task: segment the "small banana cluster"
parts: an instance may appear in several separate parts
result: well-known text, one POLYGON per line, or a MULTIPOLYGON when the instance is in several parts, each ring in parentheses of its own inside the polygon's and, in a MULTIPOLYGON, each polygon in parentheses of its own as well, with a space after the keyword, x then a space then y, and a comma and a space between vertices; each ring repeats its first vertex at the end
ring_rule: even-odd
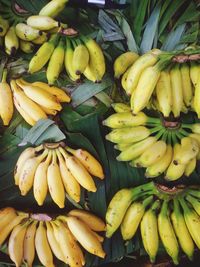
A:
POLYGON ((195 246, 200 250, 200 238, 199 234, 200 228, 200 197, 199 188, 189 188, 183 191, 178 192, 163 193, 159 190, 151 183, 131 189, 122 189, 115 194, 110 203, 106 215, 106 219, 107 227, 106 236, 110 238, 119 227, 124 240, 129 240, 133 238, 138 230, 140 229, 141 238, 145 249, 152 263, 155 262, 158 251, 160 239, 167 253, 172 259, 176 266, 179 262, 179 257, 181 249, 191 261, 193 257, 195 246))
POLYGON ((61 102, 70 102, 70 98, 65 91, 61 89, 54 86, 50 86, 43 82, 37 82, 29 83, 22 79, 18 79, 16 80, 11 80, 10 84, 13 94, 14 105, 18 111, 27 123, 33 126, 38 120, 47 118, 48 115, 56 116, 57 112, 62 110, 61 102))
POLYGON ((34 147, 26 148, 19 157, 15 168, 14 177, 15 183, 19 188, 22 196, 24 196, 33 188, 34 197, 39 205, 42 206, 49 190, 49 192, 53 201, 61 208, 65 207, 65 192, 76 202, 80 202, 81 188, 82 187, 89 191, 94 192, 97 190, 92 176, 98 177, 100 179, 104 179, 103 169, 99 162, 88 152, 82 149, 73 149, 67 146, 63 143, 47 143, 34 148, 34 147))
POLYGON ((116 78, 118 78, 122 75, 121 83, 123 88, 130 97, 131 108, 134 114, 137 114, 146 107, 153 108, 160 111, 164 117, 169 117, 170 113, 175 117, 179 117, 181 112, 186 112, 189 110, 194 110, 200 119, 200 95, 200 66, 198 62, 194 61, 190 63, 176 64, 171 64, 169 68, 163 70, 164 60, 161 59, 164 52, 158 50, 158 49, 154 49, 149 52, 139 57, 136 53, 131 52, 127 52, 119 56, 114 63, 114 73, 116 78))
POLYGON ((183 175, 188 176, 195 170, 197 161, 200 159, 200 123, 188 124, 163 121, 159 118, 148 117, 145 113, 140 112, 136 115, 133 114, 129 106, 122 103, 116 103, 112 105, 116 113, 112 115, 102 122, 104 125, 112 128, 112 131, 106 135, 106 139, 114 143, 116 143, 115 148, 121 152, 117 158, 120 161, 130 161, 130 165, 133 167, 146 167, 146 172, 145 174, 147 178, 154 178, 164 173, 167 180, 173 181, 182 177, 183 175))
POLYGON ((8 239, 8 253, 10 258, 14 263, 18 267, 22 266, 25 263, 27 267, 31 267, 36 255, 43 266, 48 267, 54 267, 54 257, 72 267, 76 266, 81 267, 85 265, 85 259, 84 254, 80 245, 88 252, 102 258, 105 258, 105 253, 102 247, 103 237, 96 232, 105 232, 105 223, 98 217, 89 212, 81 210, 73 210, 68 213, 69 214, 57 216, 53 218, 45 214, 31 214, 17 211, 10 207, 8 207, 0 210, 0 247, 8 239))
POLYGON ((81 80, 81 73, 89 80, 96 82, 101 82, 102 79, 105 72, 105 59, 102 51, 100 47, 95 40, 83 36, 79 39, 80 38, 71 38, 62 36, 59 34, 55 34, 47 41, 41 46, 31 60, 29 64, 29 73, 34 73, 40 70, 48 63, 46 75, 49 84, 54 84, 64 67, 70 79, 77 82, 81 80))

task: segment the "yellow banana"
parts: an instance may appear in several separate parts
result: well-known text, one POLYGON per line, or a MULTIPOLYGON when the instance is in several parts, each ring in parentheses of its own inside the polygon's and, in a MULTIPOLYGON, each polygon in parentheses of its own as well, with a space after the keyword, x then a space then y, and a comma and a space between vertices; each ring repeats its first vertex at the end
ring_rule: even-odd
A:
POLYGON ((12 55, 15 54, 19 47, 19 42, 18 38, 16 34, 16 31, 14 26, 11 26, 8 30, 5 36, 5 40, 4 40, 6 51, 6 52, 8 55, 12 55))
POLYGON ((99 179, 104 179, 104 175, 103 170, 101 165, 90 153, 85 150, 81 149, 77 149, 75 150, 69 147, 66 147, 66 150, 75 156, 82 164, 87 170, 88 172, 96 177, 101 178, 99 179))
MULTIPOLYGON (((131 110, 132 108, 134 114, 136 114, 146 107, 149 101, 157 83, 161 73, 157 65, 153 66, 154 67, 151 66, 146 68, 142 73, 140 77, 136 88, 135 89, 135 90, 131 97, 131 110)), ((129 76, 131 72, 132 71, 130 71, 129 76)))
POLYGON ((29 42, 34 40, 35 39, 40 37, 42 33, 42 32, 37 29, 35 29, 32 27, 24 23, 18 23, 15 28, 16 32, 16 34, 20 39, 25 41, 29 41, 29 42))
POLYGON ((80 201, 81 193, 81 189, 79 184, 70 171, 65 163, 65 161, 59 150, 56 150, 57 155, 59 163, 60 174, 61 174, 63 184, 67 193, 75 202, 79 202, 80 201))
POLYGON ((53 149, 52 154, 52 161, 48 168, 47 173, 47 181, 50 194, 53 200, 59 207, 60 208, 64 208, 65 204, 65 192, 59 167, 57 163, 57 156, 55 151, 53 149))
POLYGON ((48 190, 47 177, 47 170, 49 166, 52 156, 52 154, 50 150, 46 159, 46 160, 40 163, 37 168, 34 176, 33 189, 34 197, 36 200, 39 206, 43 205, 44 202, 47 195, 48 190))
POLYGON ((82 74, 85 70, 89 62, 89 54, 88 50, 84 44, 78 43, 78 44, 75 48, 73 56, 72 65, 73 68, 76 74, 78 75, 82 74))
POLYGON ((2 231, 6 225, 7 226, 16 216, 17 218, 17 214, 16 212, 13 208, 9 207, 5 208, 0 210, 0 231, 2 231))
MULTIPOLYGON (((200 148, 200 135, 196 133, 192 133, 188 136, 196 140, 200 148)), ((200 151, 197 155, 197 160, 199 160, 200 158, 200 151)))
POLYGON ((96 232, 106 231, 105 230, 106 226, 102 219, 101 219, 95 215, 87 211, 78 209, 73 209, 75 210, 71 210, 67 215, 76 217, 82 221, 86 224, 87 224, 90 229, 96 232))
POLYGON ((22 263, 23 257, 23 250, 24 246, 23 245, 26 232, 27 228, 29 222, 27 222, 23 224, 20 224, 14 227, 9 238, 8 245, 8 252, 11 260, 15 263, 16 267, 20 267, 22 263))
POLYGON ((121 81, 121 85, 122 87, 126 92, 128 96, 130 94, 128 90, 127 83, 128 74, 129 74, 131 68, 130 66, 122 76, 121 81))
POLYGON ((83 187, 89 191, 94 192, 96 192, 97 189, 92 177, 87 170, 80 162, 80 161, 73 156, 68 155, 66 151, 62 148, 59 148, 63 156, 64 156, 67 167, 70 171, 74 177, 82 187, 83 187))
POLYGON ((44 112, 48 115, 56 116, 55 115, 59 112, 57 110, 51 109, 45 107, 40 105, 40 106, 44 112))
POLYGON ((92 254, 96 255, 102 258, 106 257, 105 256, 105 252, 104 252, 101 244, 97 238, 86 224, 77 218, 72 216, 69 216, 67 220, 67 224, 70 230, 77 240, 86 250, 92 254))
MULTIPOLYGON (((126 91, 128 95, 132 95, 133 92, 136 88, 140 79, 142 73, 147 67, 154 66, 158 60, 157 54, 152 51, 149 53, 147 53, 138 58, 131 67, 129 71, 128 76, 126 82, 126 86, 127 90, 126 91)), ((149 82, 149 79, 148 80, 149 82)))
POLYGON ((130 106, 127 105, 123 103, 114 103, 110 105, 112 106, 112 107, 116 113, 130 112, 131 110, 130 106))
POLYGON ((39 259, 42 264, 46 267, 54 267, 53 260, 53 255, 50 247, 48 241, 47 237, 47 233, 46 229, 44 225, 44 222, 40 221, 39 226, 36 231, 35 240, 35 246, 37 253, 39 259))
POLYGON ((69 0, 52 0, 48 3, 40 10, 39 15, 42 15, 51 17, 55 17, 64 9, 65 5, 68 1, 69 0))
POLYGON ((33 262, 35 257, 35 237, 37 226, 38 221, 33 221, 27 228, 27 230, 25 234, 23 246, 23 260, 27 265, 28 267, 32 267, 33 262))
POLYGON ((94 70, 88 65, 84 71, 83 73, 86 78, 91 81, 95 83, 99 82, 96 80, 96 76, 94 70))
MULTIPOLYGON (((199 105, 200 97, 200 76, 199 74, 196 84, 193 101, 193 105, 194 109, 198 116, 199 119, 200 117, 200 103, 199 105)), ((199 73, 200 75, 200 70, 199 69, 199 73)))
POLYGON ((42 32, 40 36, 33 40, 32 41, 33 44, 40 45, 44 43, 48 40, 49 36, 46 32, 42 32))
POLYGON ((194 244, 187 227, 185 222, 184 218, 180 209, 180 205, 177 199, 174 198, 174 206, 173 211, 171 214, 171 218, 174 230, 178 239, 180 245, 183 251, 188 257, 191 261, 193 259, 194 249, 194 244))
POLYGON ((24 53, 28 54, 33 52, 34 50, 34 44, 28 41, 20 40, 19 43, 20 48, 24 53))
POLYGON ((190 203, 192 207, 196 212, 200 217, 200 204, 199 199, 198 199, 191 195, 187 195, 186 198, 186 200, 190 203))
POLYGON ((148 206, 151 202, 153 199, 153 197, 152 196, 142 201, 144 202, 133 202, 127 210, 121 224, 121 233, 124 241, 125 240, 130 240, 135 234, 137 230, 145 211, 146 206, 148 206))
POLYGON ((1 15, 0 18, 0 37, 6 36, 5 35, 7 32, 9 28, 9 24, 8 20, 5 20, 1 15))
POLYGON ((63 67, 65 54, 65 46, 64 41, 65 40, 61 39, 58 45, 53 52, 53 53, 51 56, 50 61, 49 61, 47 70, 46 74, 48 82, 50 85, 54 84, 55 82, 58 78, 63 67))
POLYGON ((123 151, 128 148, 132 145, 134 144, 132 143, 119 143, 115 145, 114 148, 120 151, 123 151))
POLYGON ((156 256, 158 252, 159 244, 159 239, 157 221, 156 210, 159 208, 160 204, 159 200, 157 200, 151 207, 148 211, 146 211, 141 221, 140 227, 142 239, 143 244, 146 251, 150 258, 151 263, 154 263, 156 259, 156 256))
POLYGON ((41 151, 43 149, 43 145, 41 145, 35 148, 31 147, 26 148, 20 155, 15 166, 14 174, 15 184, 18 185, 19 183, 19 177, 25 162, 30 158, 31 158, 35 157, 37 153, 41 151))
POLYGON ((186 107, 190 107, 192 102, 193 94, 192 83, 190 77, 190 69, 187 63, 183 63, 185 64, 181 64, 180 70, 181 72, 182 81, 183 97, 184 102, 186 106, 186 107))
POLYGON ((174 264, 176 265, 180 262, 178 260, 179 250, 179 246, 169 217, 168 212, 168 202, 166 201, 164 201, 162 205, 161 211, 158 216, 158 228, 160 237, 168 255, 172 258, 174 264))
POLYGON ((191 61, 190 72, 190 77, 192 82, 194 86, 195 87, 196 87, 198 79, 200 72, 200 65, 198 63, 192 62, 191 61))
POLYGON ((27 20, 27 24, 32 27, 39 30, 45 30, 43 31, 49 30, 55 27, 59 26, 59 22, 48 16, 40 15, 31 15, 33 16, 29 16, 27 20))
POLYGON ((34 126, 36 122, 33 118, 31 118, 27 112, 23 109, 21 107, 15 98, 14 99, 14 104, 16 108, 20 114, 23 118, 29 125, 34 126))
POLYGON ((170 76, 168 71, 161 71, 160 77, 157 83, 156 88, 156 95, 158 103, 159 109, 162 113, 163 113, 164 117, 168 117, 170 113, 172 110, 172 92, 171 85, 170 76))
POLYGON ((25 196, 29 191, 32 188, 34 180, 34 176, 37 168, 40 163, 47 155, 48 151, 45 149, 43 153, 40 156, 36 157, 37 156, 28 159, 25 161, 20 173, 19 178, 19 188, 21 192, 21 195, 25 196))
POLYGON ((128 68, 139 58, 139 55, 133 52, 129 51, 127 52, 126 52, 117 57, 114 63, 114 77, 118 79, 121 75, 125 73, 128 68))
POLYGON ((28 72, 32 74, 42 69, 48 61, 50 58, 54 50, 57 43, 58 39, 57 35, 53 35, 50 39, 50 40, 42 44, 42 45, 38 50, 35 55, 34 55, 29 63, 29 67, 28 72))
POLYGON ((2 120, 4 125, 7 126, 9 125, 10 121, 12 118, 14 110, 13 104, 12 93, 11 89, 8 83, 6 82, 7 70, 4 70, 3 73, 2 80, 0 83, 0 116, 2 120))

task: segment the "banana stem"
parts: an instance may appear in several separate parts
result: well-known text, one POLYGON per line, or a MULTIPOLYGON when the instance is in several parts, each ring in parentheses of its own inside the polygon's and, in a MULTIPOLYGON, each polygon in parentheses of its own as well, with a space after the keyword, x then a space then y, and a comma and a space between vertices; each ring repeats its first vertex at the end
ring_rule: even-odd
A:
POLYGON ((191 129, 192 129, 193 124, 181 124, 182 128, 191 129))
POLYGON ((159 118, 147 117, 147 122, 146 123, 147 125, 152 124, 156 124, 156 125, 160 124, 161 126, 161 120, 159 118))
POLYGON ((191 189, 190 188, 187 192, 191 195, 195 197, 200 198, 200 191, 195 190, 191 189))
POLYGON ((171 145, 172 143, 172 131, 169 131, 168 133, 167 140, 167 144, 171 145))
POLYGON ((160 130, 155 137, 156 137, 156 138, 158 141, 161 137, 166 131, 166 129, 164 128, 160 130))
POLYGON ((168 214, 168 200, 164 200, 163 205, 162 203, 161 213, 163 216, 167 216, 168 214))
POLYGON ((178 141, 175 133, 173 131, 172 133, 172 139, 173 147, 177 142, 178 144, 178 141))
POLYGON ((181 140, 184 136, 182 135, 180 131, 176 131, 175 133, 177 138, 181 140))
POLYGON ((8 74, 8 70, 6 69, 4 69, 3 72, 1 81, 2 83, 6 83, 6 79, 8 74))
POLYGON ((143 193, 147 193, 146 192, 154 189, 155 187, 153 182, 151 182, 131 189, 132 193, 133 199, 137 196, 138 199, 139 194, 143 193))
POLYGON ((182 207, 185 213, 186 212, 190 212, 190 208, 187 206, 186 201, 182 198, 184 197, 179 197, 178 200, 182 207))
POLYGON ((175 197, 173 200, 174 212, 178 214, 180 214, 180 206, 179 202, 175 197))
POLYGON ((166 129, 166 133, 165 131, 164 133, 161 139, 162 139, 162 142, 163 140, 166 144, 168 136, 169 133, 166 129))
POLYGON ((146 208, 153 200, 153 196, 150 196, 143 201, 143 206, 146 208))
POLYGON ((189 137, 189 133, 183 129, 181 128, 180 127, 179 131, 182 135, 187 137, 188 135, 189 137))
POLYGON ((155 211, 160 208, 160 200, 156 200, 151 207, 151 210, 154 211, 155 211))
POLYGON ((152 134, 157 132, 163 129, 164 129, 162 125, 158 125, 160 126, 157 126, 151 129, 150 132, 152 134))

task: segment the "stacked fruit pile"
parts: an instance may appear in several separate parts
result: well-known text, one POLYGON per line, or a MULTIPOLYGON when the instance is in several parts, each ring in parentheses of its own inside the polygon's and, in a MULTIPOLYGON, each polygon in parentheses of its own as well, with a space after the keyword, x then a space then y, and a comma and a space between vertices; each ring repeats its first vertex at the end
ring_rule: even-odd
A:
POLYGON ((117 192, 112 199, 108 207, 106 218, 107 227, 106 236, 110 238, 119 227, 124 241, 133 238, 139 227, 140 229, 143 244, 146 251, 149 256, 152 263, 155 261, 159 246, 159 239, 161 239, 164 248, 175 264, 179 263, 180 246, 183 251, 191 261, 194 253, 195 245, 200 249, 200 238, 199 234, 200 230, 200 197, 199 188, 189 188, 177 191, 177 189, 167 193, 159 189, 152 183, 147 184, 130 189, 123 189, 117 192))
POLYGON ((181 112, 186 112, 189 110, 194 110, 200 119, 200 105, 199 107, 200 99, 200 81, 199 77, 200 71, 200 66, 198 62, 199 49, 195 49, 186 50, 176 61, 181 60, 181 56, 186 60, 190 61, 190 63, 184 62, 184 64, 175 63, 173 62, 174 54, 163 52, 157 49, 154 49, 149 52, 139 57, 138 55, 132 52, 127 52, 119 56, 114 63, 114 69, 115 77, 118 78, 122 75, 122 81, 121 79, 122 86, 126 92, 130 97, 131 108, 134 114, 136 114, 148 106, 160 111, 166 118, 172 113, 174 117, 179 117, 181 112), (187 57, 190 52, 192 55, 187 57))
POLYGON ((0 229, 1 233, 0 238, 0 246, 4 243, 8 237, 8 254, 16 266, 21 266, 23 261, 28 266, 32 266, 35 256, 35 250, 42 265, 49 267, 55 266, 53 255, 58 259, 72 267, 75 266, 85 266, 85 260, 83 252, 80 245, 87 251, 102 258, 106 257, 101 244, 105 238, 95 232, 100 232, 105 231, 105 224, 101 219, 89 212, 78 210, 72 210, 66 215, 57 216, 53 218, 45 214, 31 214, 17 211, 9 207, 0 210, 0 229))
POLYGON ((162 119, 149 117, 142 112, 139 112, 136 116, 131 112, 130 107, 122 103, 116 103, 112 105, 116 112, 106 119, 103 124, 113 129, 110 133, 106 135, 106 139, 114 143, 116 143, 115 148, 122 151, 116 159, 120 161, 130 161, 130 165, 134 167, 146 167, 146 177, 152 178, 158 176, 163 173, 165 173, 165 178, 171 181, 179 179, 183 175, 189 176, 195 169, 197 160, 200 158, 200 123, 188 124, 163 121, 162 119))
POLYGON ((35 147, 37 148, 30 147, 24 150, 18 159, 16 164, 14 177, 16 186, 18 185, 22 195, 25 196, 30 190, 33 187, 34 196, 39 206, 43 204, 49 190, 49 192, 53 201, 62 209, 65 205, 65 192, 76 202, 80 202, 81 186, 89 191, 95 192, 97 188, 91 175, 92 175, 101 179, 104 179, 103 169, 99 162, 88 152, 82 149, 75 150, 67 146, 63 143, 49 143, 35 147))

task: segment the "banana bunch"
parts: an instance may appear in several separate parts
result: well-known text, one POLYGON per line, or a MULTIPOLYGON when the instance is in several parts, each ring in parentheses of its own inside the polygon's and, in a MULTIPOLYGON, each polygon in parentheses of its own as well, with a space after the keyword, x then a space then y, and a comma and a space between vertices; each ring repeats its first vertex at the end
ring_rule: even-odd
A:
POLYGON ((200 71, 200 66, 198 62, 192 61, 189 63, 182 63, 184 64, 176 63, 167 68, 163 68, 165 60, 161 59, 165 52, 159 51, 158 49, 154 49, 149 52, 139 57, 135 52, 127 52, 119 56, 114 63, 114 74, 116 78, 120 78, 122 75, 121 82, 122 86, 126 93, 126 94, 130 96, 130 103, 133 113, 136 114, 145 108, 150 107, 160 111, 164 117, 169 117, 170 113, 175 117, 179 117, 181 112, 186 112, 189 110, 194 110, 200 119, 199 95, 200 81, 199 77, 200 71))
POLYGON ((141 112, 135 115, 131 112, 131 108, 127 105, 122 103, 114 103, 112 106, 116 112, 102 122, 104 125, 112 128, 112 131, 104 137, 115 144, 115 148, 120 151, 117 160, 122 161, 129 161, 132 167, 143 167, 147 169, 145 174, 147 178, 154 178, 164 173, 167 180, 172 181, 176 180, 182 177, 183 175, 188 176, 195 170, 197 161, 200 159, 200 123, 186 124, 179 122, 170 122, 164 121, 159 118, 148 117, 145 113, 141 112))
POLYGON ((105 223, 98 217, 89 212, 81 210, 71 210, 68 214, 57 216, 53 218, 45 214, 32 214, 19 212, 9 207, 0 210, 0 245, 2 245, 8 237, 8 253, 10 258, 14 263, 16 267, 20 267, 24 263, 28 266, 32 266, 36 253, 42 265, 48 267, 54 267, 54 256, 59 260, 72 267, 85 265, 85 258, 81 246, 90 253, 102 258, 105 258, 105 253, 102 247, 103 237, 96 232, 100 232, 105 231, 105 223))
POLYGON ((101 82, 102 79, 105 72, 105 61, 103 53, 99 45, 93 39, 82 36, 81 39, 77 38, 72 38, 60 36, 59 34, 55 34, 46 42, 42 45, 36 53, 31 60, 29 64, 29 73, 34 73, 40 70, 48 63, 47 72, 46 71, 47 79, 49 84, 54 84, 64 67, 70 79, 77 82, 81 80, 81 73, 89 80, 96 82, 101 82))
POLYGON ((88 152, 82 149, 73 149, 62 143, 47 143, 49 144, 44 144, 37 147, 30 147, 24 150, 17 160, 14 175, 15 184, 19 187, 22 196, 24 196, 33 188, 34 197, 39 205, 42 206, 49 191, 52 200, 62 209, 65 205, 65 192, 76 202, 80 202, 81 191, 81 187, 85 188, 88 191, 94 192, 97 190, 92 175, 100 179, 104 179, 104 175, 102 167, 98 161, 88 152))
POLYGON ((165 191, 157 189, 151 182, 145 185, 130 189, 122 189, 115 194, 108 207, 106 215, 106 235, 109 239, 119 227, 124 240, 129 240, 133 238, 138 230, 140 232, 141 238, 145 249, 152 263, 156 262, 156 257, 158 253, 159 243, 161 241, 167 253, 172 259, 175 265, 179 264, 180 248, 184 252, 191 261, 193 257, 195 246, 200 249, 200 238, 199 234, 200 228, 200 199, 199 188, 194 188, 190 187, 179 191, 176 188, 173 193, 171 189, 165 188, 165 191))
POLYGON ((18 111, 27 123, 33 126, 38 120, 47 118, 48 115, 52 115, 55 116, 58 112, 62 110, 61 102, 70 102, 70 97, 66 93, 66 92, 61 89, 54 86, 50 86, 43 82, 39 82, 29 83, 22 79, 18 79, 16 80, 11 80, 10 84, 13 94, 14 105, 18 111))

